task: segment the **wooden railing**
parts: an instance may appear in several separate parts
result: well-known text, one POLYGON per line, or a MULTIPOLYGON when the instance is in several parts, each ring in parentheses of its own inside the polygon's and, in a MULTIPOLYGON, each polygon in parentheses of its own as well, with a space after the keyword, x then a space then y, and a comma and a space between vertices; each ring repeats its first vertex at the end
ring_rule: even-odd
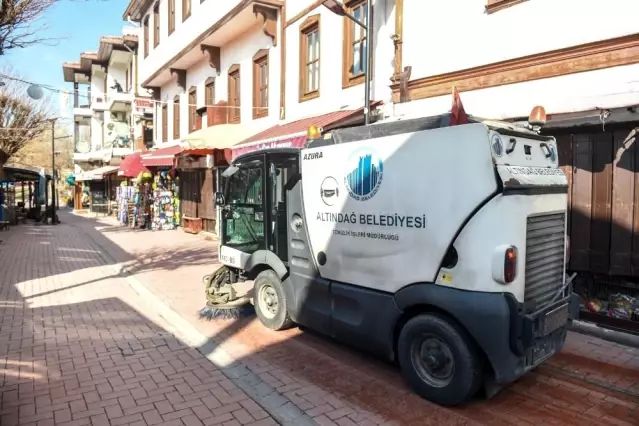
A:
POLYGON ((220 101, 213 107, 207 107, 206 111, 207 117, 207 126, 209 127, 217 125, 229 123, 230 115, 231 108, 228 107, 228 103, 224 101, 220 101))

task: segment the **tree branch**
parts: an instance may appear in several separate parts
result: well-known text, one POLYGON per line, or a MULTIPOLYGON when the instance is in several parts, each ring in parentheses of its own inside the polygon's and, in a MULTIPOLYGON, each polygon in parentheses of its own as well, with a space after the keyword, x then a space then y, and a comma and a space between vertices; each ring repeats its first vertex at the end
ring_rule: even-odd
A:
MULTIPOLYGON (((0 166, 5 163, 8 159, 19 151, 32 141, 39 138, 42 134, 50 128, 49 122, 53 117, 50 98, 46 97, 39 100, 31 99, 26 92, 28 85, 17 81, 4 80, 5 85, 0 88, 0 166)), ((15 75, 11 70, 7 71, 3 70, 2 74, 15 75)))
POLYGON ((0 0, 2 3, 2 10, 0 10, 0 55, 4 55, 9 50, 19 48, 23 48, 34 44, 50 42, 55 39, 39 37, 38 35, 47 29, 46 25, 39 25, 38 22, 43 15, 51 6, 60 0, 0 0))

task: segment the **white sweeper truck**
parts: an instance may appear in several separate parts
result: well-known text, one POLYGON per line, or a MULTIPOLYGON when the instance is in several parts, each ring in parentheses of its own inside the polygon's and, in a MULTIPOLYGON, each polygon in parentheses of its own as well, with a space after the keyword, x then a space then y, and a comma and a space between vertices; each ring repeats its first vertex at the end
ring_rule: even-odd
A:
POLYGON ((303 149, 271 148, 240 155, 224 173, 224 191, 216 193, 216 205, 222 210, 219 258, 225 272, 214 288, 234 298, 233 283, 253 279, 253 299, 257 315, 264 326, 277 331, 298 324, 398 362, 406 380, 419 395, 445 406, 465 403, 482 388, 492 397, 505 383, 512 382, 562 349, 574 303, 570 282, 565 275, 566 250, 567 178, 559 167, 555 138, 542 135, 538 128, 470 118, 466 124, 449 126, 450 113, 440 116, 394 121, 325 132, 313 126, 303 149))

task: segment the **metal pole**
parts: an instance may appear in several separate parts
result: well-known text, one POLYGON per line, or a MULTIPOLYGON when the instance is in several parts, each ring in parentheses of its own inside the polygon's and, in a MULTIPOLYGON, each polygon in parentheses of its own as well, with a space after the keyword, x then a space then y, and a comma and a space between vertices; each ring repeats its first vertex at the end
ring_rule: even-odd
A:
POLYGON ((51 119, 51 142, 52 164, 52 203, 51 201, 52 207, 52 225, 58 224, 56 222, 56 187, 55 156, 55 119, 51 119))
POLYGON ((365 62, 366 60, 365 69, 365 94, 364 103, 365 125, 368 125, 370 121, 370 87, 371 57, 371 40, 373 37, 372 31, 373 25, 371 18, 372 0, 367 0, 366 5, 366 49, 365 62))

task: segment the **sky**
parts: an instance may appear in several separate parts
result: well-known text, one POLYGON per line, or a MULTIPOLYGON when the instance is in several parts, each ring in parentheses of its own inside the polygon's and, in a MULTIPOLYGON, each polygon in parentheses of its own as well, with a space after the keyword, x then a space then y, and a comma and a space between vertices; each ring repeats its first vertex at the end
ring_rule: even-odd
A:
MULTIPOLYGON (((62 71, 62 63, 79 60, 80 53, 86 51, 97 51, 100 37, 107 35, 121 35, 123 27, 131 25, 121 18, 129 0, 60 0, 45 13, 40 22, 47 27, 41 34, 43 38, 53 38, 58 39, 45 45, 36 45, 22 49, 13 49, 0 58, 0 69, 5 70, 10 66, 14 74, 23 79, 33 82, 71 91, 73 88, 72 83, 65 83, 62 71)), ((57 93, 49 93, 56 109, 59 104, 57 93)))

